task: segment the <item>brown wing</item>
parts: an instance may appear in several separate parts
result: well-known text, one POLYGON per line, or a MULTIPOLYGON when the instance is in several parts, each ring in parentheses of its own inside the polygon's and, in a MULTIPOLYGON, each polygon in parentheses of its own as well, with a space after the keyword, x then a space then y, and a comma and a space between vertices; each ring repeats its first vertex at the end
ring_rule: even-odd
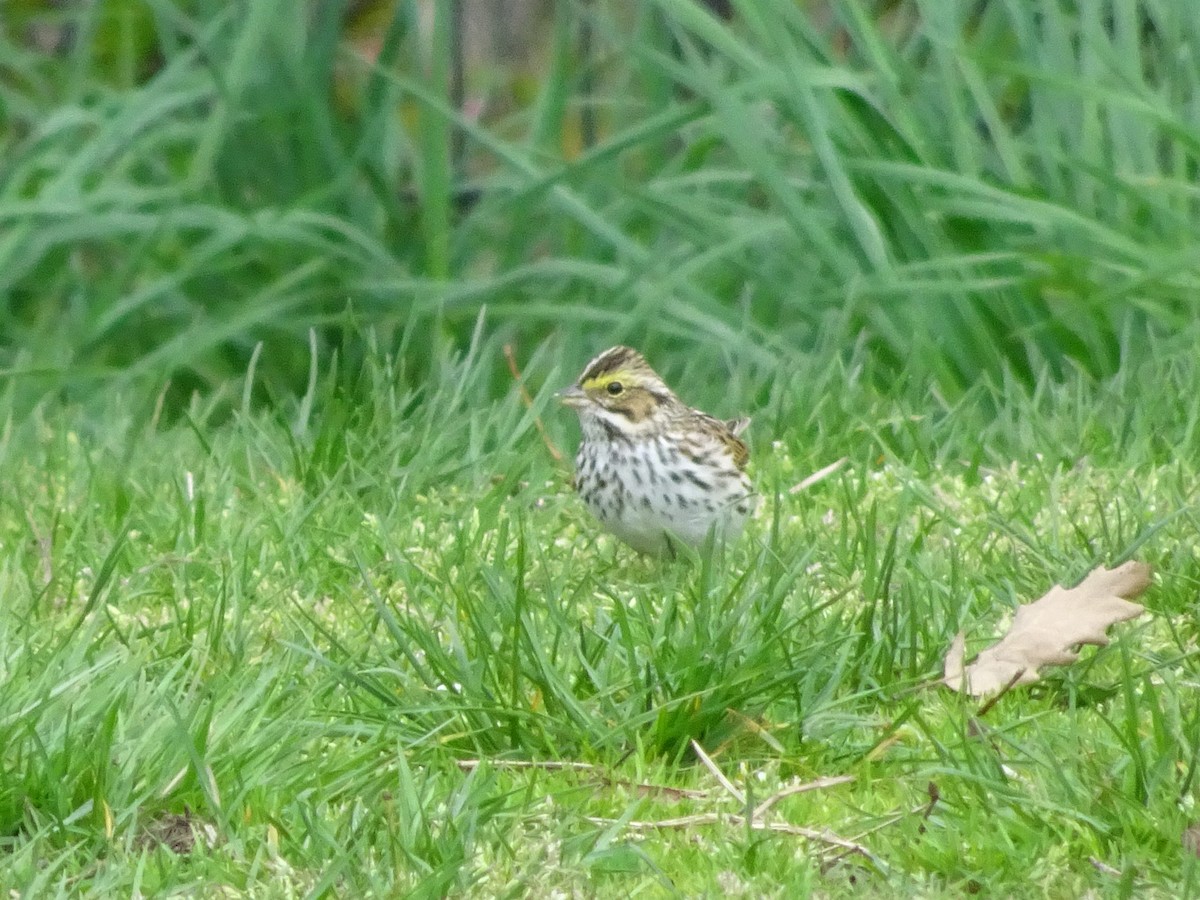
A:
POLYGON ((750 417, 745 416, 737 418, 724 421, 724 423, 727 428, 733 435, 738 436, 747 428, 750 423, 750 417))
POLYGON ((737 436, 737 432, 727 429, 721 439, 730 447, 735 463, 739 470, 744 470, 748 461, 749 453, 746 443, 737 436))
POLYGON ((746 443, 737 436, 746 428, 750 421, 748 417, 725 421, 720 420, 694 409, 694 414, 703 426, 703 431, 707 433, 729 451, 738 470, 744 470, 748 461, 749 453, 746 443))

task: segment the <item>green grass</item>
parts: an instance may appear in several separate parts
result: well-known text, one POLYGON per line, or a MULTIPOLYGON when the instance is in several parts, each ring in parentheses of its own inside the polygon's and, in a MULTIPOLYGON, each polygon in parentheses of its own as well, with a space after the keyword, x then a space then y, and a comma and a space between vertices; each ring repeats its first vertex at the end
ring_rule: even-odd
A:
POLYGON ((718 393, 714 360, 663 360, 690 400, 729 415, 765 391, 752 429, 754 474, 767 499, 749 534, 723 561, 674 566, 644 560, 599 535, 532 426, 539 413, 557 444, 572 446, 576 429, 548 396, 581 362, 549 346, 525 361, 535 407, 527 411, 504 370, 498 341, 481 335, 419 390, 408 390, 397 358, 373 351, 359 367, 318 358, 310 394, 257 412, 237 382, 168 425, 149 403, 121 395, 85 409, 48 405, 3 433, 0 502, 0 882, 36 896, 175 891, 281 896, 601 894, 902 895, 1190 896, 1199 891, 1179 836, 1196 815, 1196 505, 1200 379, 1191 333, 1113 379, 982 387, 949 406, 912 379, 878 392, 865 359, 822 350, 761 386, 732 371, 733 392, 718 393), (953 633, 964 627, 978 647, 1016 603, 1126 556, 1156 565, 1146 617, 1116 628, 1113 645, 1006 697, 976 723, 978 703, 920 685, 936 675, 953 633), (855 781, 781 800, 772 820, 858 840, 872 855, 839 857, 822 843, 725 822, 637 832, 625 822, 740 813, 789 783, 844 774, 855 781), (146 831, 186 806, 217 840, 182 856, 146 843, 146 831), (694 739, 746 797, 734 801, 690 750, 694 739), (788 490, 806 474, 845 455, 846 467, 800 494, 788 490), (516 763, 586 763, 591 768, 529 769, 516 763))
POLYGON ((1200 457, 1200 332, 1195 324, 1197 20, 1181 2, 1087 4, 742 0, 726 26, 689 1, 559 3, 524 76, 472 61, 465 90, 480 118, 455 107, 451 16, 422 21, 418 2, 350 4, 365 21, 344 23, 340 4, 143 0, 51 4, 9 0, 0 40, 0 882, 23 896, 167 894, 284 896, 602 895, 1199 896, 1197 864, 1180 840, 1197 813, 1197 461, 1200 457), (640 559, 597 532, 534 427, 540 415, 558 447, 574 446, 575 425, 549 398, 596 350, 621 340, 642 348, 688 401, 725 416, 752 410, 753 474, 765 499, 749 533, 723 560, 668 566, 640 559), (1114 629, 1114 643, 988 709, 927 685, 956 631, 981 648, 1017 603, 1126 557, 1155 565, 1147 616, 1114 629), (782 799, 769 821, 859 841, 868 853, 841 855, 827 841, 748 827, 745 812, 787 785, 837 775, 854 781, 782 799), (155 844, 176 815, 215 836, 181 855, 155 844), (513 345, 535 401, 526 409, 503 359, 513 345), (791 487, 842 457, 843 468, 801 493, 791 487), (697 746, 733 784, 722 788, 697 746))
POLYGON ((691 1, 559 3, 545 35, 533 34, 524 78, 476 60, 467 72, 467 98, 483 117, 467 116, 452 103, 450 15, 444 11, 422 29, 417 2, 354 4, 375 11, 374 26, 342 26, 338 4, 252 2, 121 0, 54 7, 13 0, 13 24, 0 39, 0 259, 0 370, 16 380, 26 408, 55 391, 82 398, 122 384, 172 377, 172 406, 239 376, 260 341, 267 344, 259 376, 279 392, 303 390, 308 329, 332 352, 346 309, 387 336, 420 319, 438 339, 411 348, 410 365, 428 375, 447 346, 461 348, 483 306, 494 326, 532 345, 561 330, 581 354, 580 323, 660 353, 714 346, 772 371, 796 348, 814 348, 826 334, 867 344, 885 379, 910 368, 915 355, 948 398, 1003 370, 1031 385, 1040 372, 1112 374, 1129 349, 1126 331, 1168 334, 1193 320, 1198 69, 1187 62, 1197 26, 1179 3, 1026 4, 1002 3, 745 0, 728 26, 691 1), (64 37, 57 53, 33 52, 27 30, 38 25, 64 37), (575 58, 583 21, 592 34, 590 58, 575 58))

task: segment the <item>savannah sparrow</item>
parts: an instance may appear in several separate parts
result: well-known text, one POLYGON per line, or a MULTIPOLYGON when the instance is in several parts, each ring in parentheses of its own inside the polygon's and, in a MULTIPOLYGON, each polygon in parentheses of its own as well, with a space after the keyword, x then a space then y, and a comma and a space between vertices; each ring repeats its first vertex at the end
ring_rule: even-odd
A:
POLYGON ((741 531, 757 500, 745 470, 749 450, 738 436, 749 419, 722 421, 684 405, 637 351, 620 345, 601 353, 586 366, 576 383, 559 394, 559 399, 578 413, 583 437, 576 459, 575 488, 602 525, 634 549, 648 554, 674 554, 674 541, 696 548, 703 544, 711 530, 718 540, 735 538, 741 531))

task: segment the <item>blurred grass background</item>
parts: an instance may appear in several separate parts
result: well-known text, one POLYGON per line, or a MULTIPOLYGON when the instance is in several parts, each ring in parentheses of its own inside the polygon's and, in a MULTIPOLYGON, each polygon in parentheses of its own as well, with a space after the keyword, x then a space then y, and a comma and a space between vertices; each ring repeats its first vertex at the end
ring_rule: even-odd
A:
POLYGON ((770 895, 1196 897, 1200 751, 1196 462, 1200 457, 1200 331, 1195 314, 1200 5, 1179 0, 730 0, 402 0, 391 2, 264 0, 0 0, 0 884, 31 896, 513 896, 770 895), (536 429, 567 451, 578 433, 569 413, 549 414, 550 394, 595 351, 619 340, 640 346, 687 400, 722 416, 753 412, 754 478, 765 499, 749 534, 724 563, 662 568, 615 547, 588 517, 536 429), (1096 566, 1135 557, 1157 569, 1145 618, 1113 631, 1113 645, 981 709, 948 692, 922 691, 960 628, 977 648, 1003 629, 1004 611, 1096 566), (861 860, 740 827, 633 833, 629 820, 733 811, 802 780, 852 774, 854 784, 785 798, 779 816, 868 843, 861 860), (183 817, 219 837, 180 854, 156 851, 158 827, 183 817), (733 807, 689 749, 697 739, 749 799, 733 807), (528 376, 529 406, 515 392, 505 345, 528 376), (800 492, 809 475, 841 460, 846 465, 800 492))
POLYGON ((576 358, 617 340, 688 357, 718 347, 750 372, 777 370, 820 343, 864 353, 874 378, 916 370, 950 398, 983 379, 1110 374, 1154 338, 1194 340, 1200 15, 1191 4, 1126 0, 1030 4, 984 0, 652 0, 455 0, 415 2, 156 0, 8 0, 0 30, 0 370, 21 408, 57 392, 80 398, 130 382, 169 386, 168 406, 244 373, 258 344, 257 389, 276 395, 305 389, 313 328, 320 355, 360 356, 367 327, 388 346, 403 330, 430 337, 405 348, 408 377, 422 379, 447 349, 465 346, 478 315, 525 354, 552 335, 576 358))

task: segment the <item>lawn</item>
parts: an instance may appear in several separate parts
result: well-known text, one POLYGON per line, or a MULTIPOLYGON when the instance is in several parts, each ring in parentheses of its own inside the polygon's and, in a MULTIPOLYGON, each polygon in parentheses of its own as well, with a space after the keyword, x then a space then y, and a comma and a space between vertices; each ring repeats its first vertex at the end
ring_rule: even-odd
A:
POLYGON ((655 896, 1200 897, 1200 661, 1197 650, 1200 403, 1195 235, 1200 231, 1197 18, 1184 1, 1084 4, 735 0, 728 22, 694 1, 554 3, 522 60, 458 59, 454 4, 14 0, 0 32, 0 880, 14 896, 655 896), (642 558, 604 534, 569 487, 576 418, 552 399, 596 352, 620 341, 640 348, 685 401, 723 418, 750 413, 751 474, 762 499, 745 535, 724 553, 670 561, 642 558), (1143 615, 1110 628, 1111 643, 993 698, 968 698, 937 684, 957 633, 974 654, 1003 634, 1018 605, 1130 559, 1154 567, 1143 615))
MULTIPOLYGON (((3 665, 0 880, 31 896, 181 892, 261 896, 802 894, 1183 896, 1194 892, 1198 864, 1181 839, 1197 816, 1196 490, 1200 368, 1185 344, 1113 380, 980 390, 950 407, 923 389, 878 391, 862 379, 861 361, 806 357, 772 383, 752 426, 753 474, 766 498, 746 537, 724 559, 669 563, 643 559, 597 531, 533 424, 540 416, 554 445, 573 447, 576 426, 549 396, 579 362, 541 353, 528 371, 532 408, 509 383, 498 342, 483 338, 420 393, 401 393, 394 362, 381 355, 273 411, 237 408, 231 397, 197 400, 174 423, 121 396, 98 408, 49 407, 4 433, 0 639, 3 665), (966 628, 976 649, 1000 632, 1014 605, 1126 557, 1156 566, 1145 617, 1114 627, 1115 643, 989 706, 931 685, 954 632, 966 628), (161 843, 185 816, 198 840, 178 853, 161 843), (777 792, 804 783, 813 790, 783 796, 750 825, 746 813, 777 792), (798 492, 790 490, 815 470, 845 457, 842 468, 798 492)), ((662 367, 680 382, 708 365, 674 359, 662 367)), ((733 415, 713 389, 695 389, 694 400, 733 415)))

